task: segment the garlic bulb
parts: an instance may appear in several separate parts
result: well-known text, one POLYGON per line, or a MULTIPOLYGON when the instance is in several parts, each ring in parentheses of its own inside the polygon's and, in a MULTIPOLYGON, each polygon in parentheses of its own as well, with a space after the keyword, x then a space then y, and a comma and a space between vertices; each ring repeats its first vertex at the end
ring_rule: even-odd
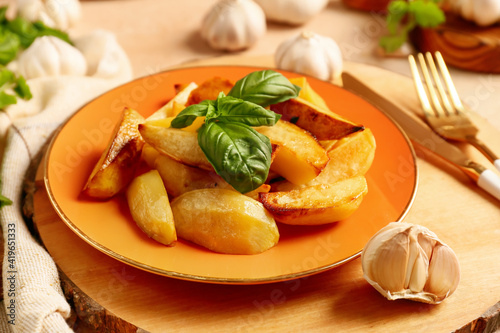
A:
POLYGON ((383 228, 371 238, 363 250, 361 258, 364 277, 373 287, 390 300, 401 299, 407 299, 426 303, 437 304, 453 293, 457 287, 460 279, 460 270, 457 258, 453 250, 439 240, 436 235, 425 227, 401 222, 393 222, 383 228))
POLYGON ((260 7, 253 0, 221 0, 208 12, 203 21, 201 29, 201 36, 212 48, 221 50, 234 51, 245 49, 254 44, 266 31, 266 22, 264 13, 260 7))
POLYGON ((86 60, 80 51, 74 47, 58 38, 53 36, 38 37, 20 56, 18 63, 18 68, 21 74, 27 79, 46 76, 52 76, 71 75, 82 76, 86 74, 87 68, 86 60))
POLYGON ((20 16, 30 21, 41 21, 48 26, 62 30, 66 30, 75 24, 79 19, 81 15, 81 6, 78 0, 18 0, 18 11, 20 16))
POLYGON ((291 37, 278 46, 275 56, 275 63, 278 68, 312 76, 324 80, 332 80, 337 78, 342 74, 343 63, 341 51, 337 44, 333 39, 310 32, 302 32, 301 34, 291 37))
POLYGON ((113 33, 103 30, 95 30, 89 34, 74 40, 76 48, 82 53, 86 60, 87 66, 87 75, 97 77, 101 77, 105 78, 114 77, 120 70, 120 68, 124 68, 123 60, 124 56, 123 51, 119 45, 113 33))
POLYGON ((488 26, 500 21, 500 0, 448 0, 447 3, 450 7, 452 11, 458 14, 467 20, 472 21, 481 26, 488 26))
POLYGON ((310 0, 306 1, 302 0, 255 0, 262 8, 268 20, 295 25, 300 25, 306 22, 316 15, 325 8, 329 1, 330 0, 310 0))

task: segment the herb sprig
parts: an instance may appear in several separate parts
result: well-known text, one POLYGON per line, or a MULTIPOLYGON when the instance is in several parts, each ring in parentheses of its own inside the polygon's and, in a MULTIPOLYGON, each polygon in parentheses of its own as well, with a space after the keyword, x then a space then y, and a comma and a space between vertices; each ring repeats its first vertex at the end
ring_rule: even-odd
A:
POLYGON ((251 73, 238 81, 228 94, 220 93, 216 101, 206 100, 198 104, 189 106, 179 113, 170 124, 172 128, 183 128, 192 124, 197 117, 205 117, 205 121, 198 131, 198 143, 209 161, 219 175, 241 193, 245 193, 254 190, 264 183, 268 176, 271 160, 272 147, 269 138, 256 131, 253 127, 260 126, 273 126, 282 116, 264 107, 298 97, 300 88, 292 84, 286 77, 272 70, 264 70, 251 73))
POLYGON ((33 96, 24 78, 5 67, 9 63, 16 58, 20 51, 30 46, 37 37, 44 36, 55 36, 71 44, 69 37, 66 33, 56 29, 51 28, 40 22, 31 22, 19 16, 10 20, 6 17, 7 7, 0 7, 0 110, 3 110, 6 106, 17 103, 17 97, 28 100, 33 96))
POLYGON ((379 44, 386 52, 391 53, 399 49, 408 39, 409 32, 418 26, 425 28, 431 28, 437 26, 445 21, 445 16, 439 5, 440 0, 394 0, 388 6, 388 14, 386 18, 386 22, 389 35, 381 37, 379 44))

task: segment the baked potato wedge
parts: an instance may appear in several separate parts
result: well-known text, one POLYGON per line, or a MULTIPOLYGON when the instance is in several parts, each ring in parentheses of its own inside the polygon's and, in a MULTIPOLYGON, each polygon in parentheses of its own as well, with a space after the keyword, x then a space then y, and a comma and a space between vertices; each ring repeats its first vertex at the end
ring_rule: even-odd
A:
POLYGON ((216 100, 220 92, 225 92, 223 93, 227 95, 234 85, 230 80, 219 77, 214 77, 207 80, 202 83, 195 89, 191 93, 188 99, 187 103, 183 103, 187 106, 194 104, 197 104, 205 100, 216 100))
POLYGON ((199 145, 196 132, 187 131, 164 126, 165 124, 158 125, 153 122, 148 122, 139 125, 139 131, 145 141, 161 153, 185 165, 196 167, 213 172, 213 167, 207 159, 199 145))
POLYGON ((184 105, 188 102, 188 99, 192 91, 198 87, 197 83, 192 82, 186 86, 179 92, 168 102, 163 106, 147 118, 148 121, 153 120, 161 119, 174 116, 175 108, 174 109, 175 104, 184 105))
POLYGON ((216 252, 228 254, 256 254, 261 253, 275 246, 279 239, 279 231, 271 214, 265 209, 261 203, 235 191, 222 189, 202 189, 188 192, 174 199, 171 204, 176 228, 179 237, 197 244, 216 252))
POLYGON ((305 77, 300 77, 296 78, 288 79, 291 83, 301 87, 298 97, 303 99, 323 109, 328 109, 327 105, 323 98, 314 90, 312 88, 309 83, 305 77))
POLYGON ((168 195, 164 187, 159 173, 155 169, 134 178, 126 190, 126 195, 129 209, 134 220, 140 229, 151 238, 165 245, 170 246, 174 245, 177 240, 177 236, 174 223, 173 216, 169 201, 168 195))
POLYGON ((116 126, 108 144, 92 171, 82 191, 83 194, 90 197, 103 200, 108 199, 125 189, 132 179, 140 162, 141 152, 144 142, 138 130, 138 125, 145 120, 137 111, 129 108, 125 108, 119 121, 116 126))
POLYGON ((358 176, 330 184, 323 184, 314 186, 310 186, 285 192, 272 192, 259 194, 259 199, 267 210, 274 216, 275 220, 286 224, 301 225, 320 225, 339 221, 347 218, 357 210, 367 192, 367 184, 364 176, 358 176))
POLYGON ((364 129, 364 127, 334 113, 328 109, 321 108, 301 98, 287 100, 287 101, 271 105, 271 110, 282 115, 282 119, 286 121, 292 121, 298 126, 310 132, 319 140, 332 140, 339 139, 347 135, 364 129))
POLYGON ((285 121, 279 120, 273 127, 259 127, 255 129, 260 133, 267 136, 273 144, 279 145, 280 147, 271 165, 271 170, 276 172, 291 182, 298 185, 306 183, 318 176, 323 169, 327 164, 329 159, 325 150, 313 136, 308 132, 291 123, 285 121))
MULTIPOLYGON (((325 141, 320 142, 327 150, 330 160, 327 165, 318 176, 302 186, 311 186, 323 184, 330 184, 345 179, 354 177, 360 175, 365 175, 371 166, 375 155, 376 145, 375 139, 371 130, 367 127, 364 131, 353 133, 339 140, 325 141)), ((288 191, 300 187, 288 181, 284 180, 272 184, 272 191, 288 191)))
POLYGON ((230 184, 229 184, 213 171, 208 171, 186 165, 176 161, 169 157, 164 155, 160 155, 155 159, 154 167, 159 173, 167 191, 172 197, 176 197, 192 190, 208 188, 217 188, 230 189, 234 190, 230 184))

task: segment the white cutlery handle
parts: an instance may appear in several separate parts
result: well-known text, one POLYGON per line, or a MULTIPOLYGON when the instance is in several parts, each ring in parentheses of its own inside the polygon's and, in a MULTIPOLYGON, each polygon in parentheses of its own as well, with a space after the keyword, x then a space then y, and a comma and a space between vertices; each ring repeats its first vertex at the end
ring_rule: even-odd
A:
POLYGON ((492 195, 499 200, 500 200, 500 177, 499 177, 491 170, 486 170, 481 173, 477 183, 479 187, 480 187, 492 195))
POLYGON ((494 161, 494 165, 496 168, 496 169, 500 171, 500 159, 498 159, 494 161))

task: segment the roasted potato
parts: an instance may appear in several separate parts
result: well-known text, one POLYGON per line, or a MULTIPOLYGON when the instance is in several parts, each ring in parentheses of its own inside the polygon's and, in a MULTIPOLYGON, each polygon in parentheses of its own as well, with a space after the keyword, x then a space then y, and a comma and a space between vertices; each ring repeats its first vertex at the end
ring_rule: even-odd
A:
POLYGON ((197 83, 192 82, 186 86, 179 92, 175 95, 176 96, 172 99, 162 107, 147 118, 148 121, 154 120, 161 119, 174 116, 174 110, 175 112, 174 106, 175 104, 184 105, 188 102, 188 99, 192 91, 198 87, 197 83))
POLYGON ((174 245, 177 239, 173 216, 169 201, 168 195, 163 185, 162 180, 157 170, 152 170, 134 178, 127 189, 126 194, 128 205, 132 216, 139 228, 145 232, 148 236, 165 245, 170 246, 174 245))
POLYGON ((280 146, 280 147, 271 165, 271 170, 276 172, 291 182, 298 185, 306 183, 319 175, 328 162, 328 157, 325 150, 311 134, 291 123, 279 120, 273 127, 259 127, 255 129, 260 133, 268 136, 271 142, 280 146))
POLYGON ((234 85, 230 80, 224 79, 220 77, 214 77, 207 80, 201 84, 197 88, 192 91, 186 104, 188 106, 193 104, 197 104, 205 100, 216 100, 220 92, 225 92, 223 93, 227 95, 234 85))
POLYGON ((345 219, 355 212, 361 203, 363 198, 367 193, 367 184, 364 176, 358 176, 330 184, 323 184, 314 186, 310 186, 285 192, 272 192, 259 194, 259 199, 267 210, 274 216, 275 220, 286 224, 301 225, 317 225, 335 222, 345 219))
POLYGON ((144 142, 138 130, 138 125, 144 121, 144 118, 136 111, 127 107, 123 112, 121 119, 116 126, 109 142, 95 166, 88 179, 82 191, 84 195, 98 199, 108 199, 125 189, 132 179, 140 161, 141 152, 144 142))
POLYGON ((176 197, 182 194, 197 189, 212 188, 235 189, 213 171, 208 171, 186 165, 176 161, 167 156, 161 155, 155 159, 154 167, 159 173, 165 185, 166 190, 172 197, 176 197))
MULTIPOLYGON (((371 130, 368 128, 363 131, 354 133, 339 140, 329 141, 324 141, 320 142, 327 150, 330 160, 327 165, 319 175, 303 186, 312 186, 322 184, 331 184, 341 180, 354 177, 360 175, 365 175, 372 163, 375 155, 376 144, 375 139, 371 130)), ((272 188, 273 191, 287 191, 301 187, 286 180, 273 183, 272 188)))
POLYGON ((310 132, 319 140, 332 140, 339 139, 347 135, 365 129, 362 125, 350 121, 334 113, 328 109, 321 108, 301 98, 295 98, 277 104, 271 105, 271 110, 282 115, 282 119, 288 121, 292 121, 298 126, 310 132))
POLYGON ((188 192, 174 199, 171 204, 176 228, 179 237, 197 244, 216 252, 230 254, 257 254, 265 251, 276 245, 279 239, 279 231, 271 214, 265 210, 261 203, 235 191, 220 189, 202 189, 188 192))
POLYGON ((213 171, 213 167, 209 162, 198 144, 197 133, 173 128, 155 125, 154 122, 148 122, 139 125, 139 131, 145 141, 161 153, 179 162, 189 166, 198 167, 205 170, 213 171))
POLYGON ((293 78, 289 80, 291 83, 301 87, 298 97, 303 99, 323 109, 328 109, 327 105, 323 98, 315 91, 314 91, 305 77, 301 77, 297 78, 293 78))

